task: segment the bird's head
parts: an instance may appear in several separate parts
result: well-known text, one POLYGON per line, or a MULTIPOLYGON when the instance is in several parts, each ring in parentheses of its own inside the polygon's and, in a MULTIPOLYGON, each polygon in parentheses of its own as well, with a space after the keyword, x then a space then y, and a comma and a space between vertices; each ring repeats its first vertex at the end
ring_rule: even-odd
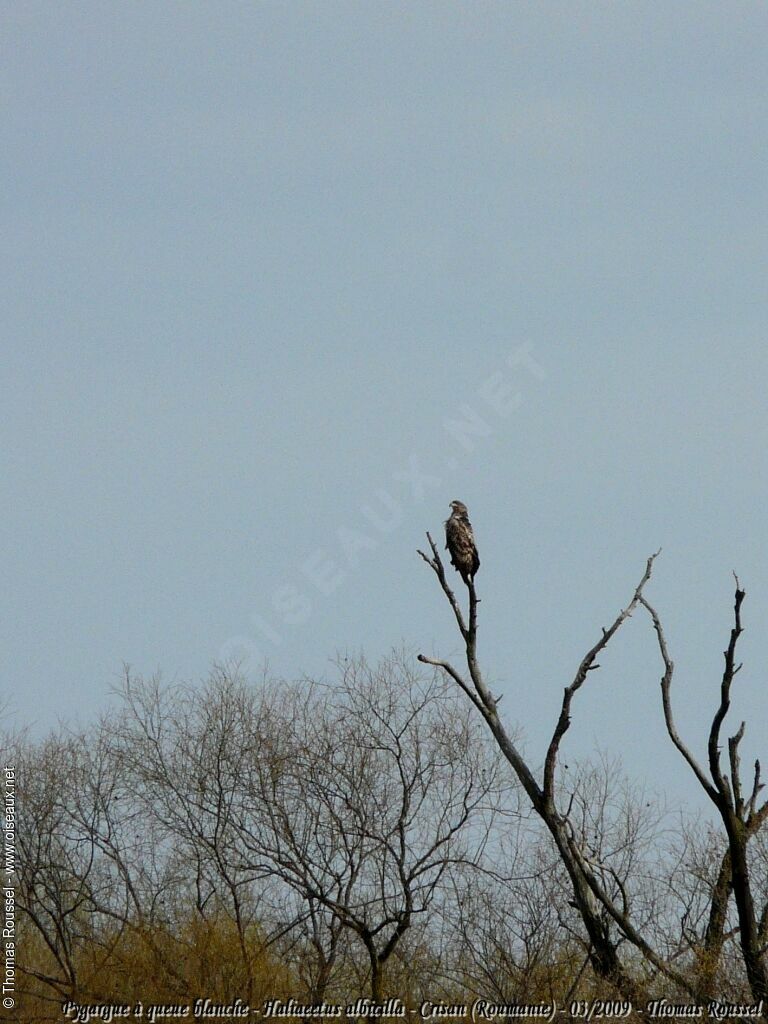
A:
POLYGON ((450 504, 452 511, 459 514, 466 515, 468 511, 466 505, 462 502, 458 500, 453 500, 450 504))

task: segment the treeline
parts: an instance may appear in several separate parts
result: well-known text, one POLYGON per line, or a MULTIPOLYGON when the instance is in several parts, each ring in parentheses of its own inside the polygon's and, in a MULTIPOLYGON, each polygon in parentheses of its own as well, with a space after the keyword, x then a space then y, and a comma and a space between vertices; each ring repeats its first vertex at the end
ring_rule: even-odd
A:
MULTIPOLYGON (((505 1003, 621 997, 595 970, 592 943, 560 853, 488 729, 444 671, 419 668, 412 655, 400 652, 373 666, 361 658, 340 660, 333 682, 245 682, 236 672, 219 667, 202 687, 167 686, 126 673, 114 709, 78 733, 63 728, 39 742, 21 735, 7 736, 8 758, 16 764, 18 807, 18 998, 13 1020, 58 1021, 62 1002, 186 1003, 203 996, 225 1004, 238 997, 253 1005, 275 997, 311 1002, 397 997, 417 1007, 423 1000, 470 1003, 477 997, 505 1003)), ((599 761, 569 771, 557 791, 557 809, 574 844, 654 955, 627 941, 607 910, 595 907, 609 940, 622 950, 636 999, 662 996, 690 1003, 692 989, 735 1001, 751 1001, 736 912, 730 893, 728 843, 714 826, 667 814, 626 780, 618 763, 599 761)), ((754 830, 748 862, 764 947, 768 941, 768 846, 764 830, 754 830)))

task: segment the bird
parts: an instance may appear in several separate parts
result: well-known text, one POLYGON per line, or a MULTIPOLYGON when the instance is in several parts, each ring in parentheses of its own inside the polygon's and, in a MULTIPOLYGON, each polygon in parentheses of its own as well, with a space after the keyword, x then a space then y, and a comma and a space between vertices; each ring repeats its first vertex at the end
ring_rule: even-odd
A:
POLYGON ((450 517, 445 521, 446 541, 446 548, 449 552, 451 557, 451 563, 460 574, 466 586, 474 582, 474 577, 480 566, 480 561, 466 505, 458 500, 453 500, 450 505, 452 511, 450 517))

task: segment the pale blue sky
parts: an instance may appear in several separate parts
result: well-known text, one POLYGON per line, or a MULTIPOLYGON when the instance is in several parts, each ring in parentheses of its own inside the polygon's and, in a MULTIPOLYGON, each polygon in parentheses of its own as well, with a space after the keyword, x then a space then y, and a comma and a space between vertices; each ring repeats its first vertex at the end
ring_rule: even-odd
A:
MULTIPOLYGON (((768 11, 763 4, 633 3, 15 4, 2 12, 3 360, 1 680, 21 724, 89 717, 105 707, 123 661, 171 679, 200 679, 214 660, 243 643, 278 674, 326 673, 335 650, 364 648, 372 657, 403 641, 430 652, 458 649, 446 606, 415 551, 428 527, 438 534, 453 497, 468 503, 481 549, 482 655, 510 720, 524 722, 534 762, 580 657, 632 592, 650 551, 664 547, 649 594, 665 618, 678 675, 681 730, 701 749, 727 639, 735 568, 748 590, 739 703, 752 717, 744 758, 765 749, 768 586, 765 540, 768 351, 766 347, 768 11), (457 445, 444 423, 469 414, 488 424, 470 452, 457 445), (305 570, 328 557, 346 572, 331 594, 323 594, 305 570), (370 524, 362 507, 383 508, 382 489, 398 504, 400 523, 385 533, 370 524), (492 380, 520 398, 504 418, 482 396, 492 380), (354 566, 347 566, 339 528, 369 537, 354 566), (420 502, 405 479, 409 467, 432 473, 420 502), (285 612, 291 586, 309 614, 285 612), (533 363, 507 363, 524 344, 533 363)), ((601 744, 623 753, 630 769, 684 794, 687 779, 661 730, 656 649, 649 623, 637 615, 578 701, 569 757, 601 744)))

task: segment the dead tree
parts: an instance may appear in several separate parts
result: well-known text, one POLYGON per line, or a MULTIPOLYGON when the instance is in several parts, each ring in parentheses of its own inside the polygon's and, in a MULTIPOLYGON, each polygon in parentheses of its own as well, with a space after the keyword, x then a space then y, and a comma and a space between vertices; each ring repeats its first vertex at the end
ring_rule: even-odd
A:
POLYGON ((665 721, 669 736, 719 813, 727 838, 727 845, 714 893, 704 953, 712 963, 720 951, 729 897, 732 892, 737 911, 740 946, 749 987, 755 1002, 768 1001, 768 971, 766 967, 766 941, 768 937, 768 903, 757 913, 748 857, 748 844, 757 834, 768 817, 768 800, 758 806, 758 798, 762 788, 760 760, 755 761, 751 789, 746 797, 742 781, 739 748, 745 732, 745 721, 728 740, 728 768, 724 770, 721 760, 721 731, 730 707, 732 682, 743 664, 736 664, 736 649, 742 630, 741 609, 745 594, 736 577, 734 622, 726 650, 720 688, 720 700, 711 724, 707 745, 708 775, 679 736, 674 720, 671 702, 671 687, 674 668, 660 618, 655 610, 641 594, 639 600, 652 618, 664 667, 661 685, 665 721))
POLYGON ((536 812, 551 835, 570 880, 574 907, 579 913, 588 937, 588 957, 595 974, 612 985, 628 999, 636 1002, 640 995, 637 984, 620 959, 618 949, 621 940, 628 940, 656 970, 692 996, 697 995, 695 982, 660 955, 633 923, 625 886, 612 868, 585 846, 570 820, 568 811, 560 811, 556 801, 556 775, 560 744, 570 726, 572 701, 591 672, 598 668, 597 658, 642 600, 643 589, 650 578, 655 555, 651 556, 629 603, 582 658, 572 683, 565 688, 560 713, 547 749, 542 778, 537 779, 499 717, 496 700, 483 679, 477 656, 477 623, 478 601, 473 578, 466 581, 469 597, 468 619, 446 578, 444 567, 433 538, 427 533, 431 554, 418 553, 434 572, 451 607, 465 646, 466 675, 448 661, 419 655, 419 661, 438 667, 460 687, 483 718, 504 756, 512 767, 536 812))

